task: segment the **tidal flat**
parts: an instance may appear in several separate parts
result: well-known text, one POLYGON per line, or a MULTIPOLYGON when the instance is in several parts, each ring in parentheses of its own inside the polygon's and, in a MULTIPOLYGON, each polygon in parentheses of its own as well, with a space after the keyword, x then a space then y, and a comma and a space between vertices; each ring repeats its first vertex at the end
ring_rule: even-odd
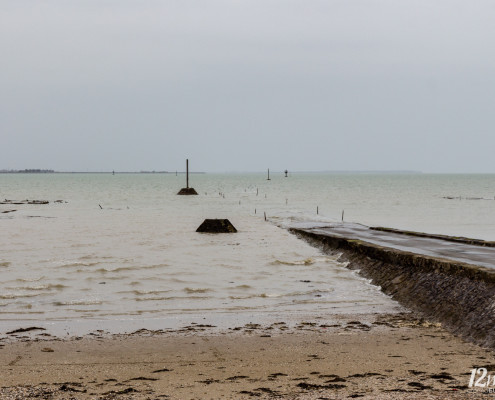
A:
POLYGON ((495 356, 492 351, 464 341, 443 330, 440 324, 428 322, 411 313, 372 315, 342 315, 330 322, 323 318, 289 324, 282 320, 265 325, 249 324, 222 329, 206 324, 192 324, 173 330, 141 330, 128 334, 109 334, 100 330, 81 337, 59 338, 38 329, 14 332, 0 338, 0 399, 8 399, 202 399, 234 398, 239 399, 343 399, 350 398, 373 399, 449 399, 484 398, 486 389, 468 387, 473 368, 485 367, 489 372, 495 370, 495 356))

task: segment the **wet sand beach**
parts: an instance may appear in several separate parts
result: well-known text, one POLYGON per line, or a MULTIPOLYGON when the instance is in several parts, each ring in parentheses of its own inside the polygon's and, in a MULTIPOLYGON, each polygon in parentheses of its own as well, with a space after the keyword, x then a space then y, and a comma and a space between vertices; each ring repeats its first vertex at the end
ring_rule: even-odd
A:
POLYGON ((159 331, 140 330, 131 334, 115 335, 98 332, 82 337, 57 338, 42 330, 33 330, 2 335, 0 343, 0 399, 211 399, 226 398, 251 399, 255 398, 320 399, 360 398, 365 399, 447 399, 484 398, 483 390, 471 391, 468 386, 472 368, 486 367, 489 373, 495 369, 495 356, 491 351, 463 341, 447 332, 438 324, 431 323, 409 313, 368 316, 360 315, 341 316, 329 323, 323 318, 288 325, 283 319, 266 325, 250 324, 220 330, 208 324, 194 324, 174 330, 159 331))

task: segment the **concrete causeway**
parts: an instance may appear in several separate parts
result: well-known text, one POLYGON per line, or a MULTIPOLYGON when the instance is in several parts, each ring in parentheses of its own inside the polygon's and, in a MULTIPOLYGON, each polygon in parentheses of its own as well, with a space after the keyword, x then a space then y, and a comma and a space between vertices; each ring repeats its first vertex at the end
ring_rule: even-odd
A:
POLYGON ((484 267, 495 269, 495 247, 488 247, 493 245, 493 242, 476 241, 480 245, 476 245, 465 243, 470 239, 458 238, 450 238, 445 236, 416 233, 423 236, 415 236, 414 232, 394 230, 376 230, 382 228, 371 228, 364 225, 353 223, 334 223, 336 224, 317 226, 312 228, 302 227, 293 227, 297 230, 305 231, 324 236, 330 236, 354 240, 359 240, 381 246, 436 258, 441 258, 484 267))
POLYGON ((302 223, 292 227, 290 231, 327 253, 340 255, 340 260, 347 261, 346 267, 356 270, 405 307, 417 312, 426 318, 439 322, 450 331, 478 344, 495 349, 495 243, 474 239, 427 234, 418 232, 402 231, 386 228, 373 228, 353 223, 302 223))

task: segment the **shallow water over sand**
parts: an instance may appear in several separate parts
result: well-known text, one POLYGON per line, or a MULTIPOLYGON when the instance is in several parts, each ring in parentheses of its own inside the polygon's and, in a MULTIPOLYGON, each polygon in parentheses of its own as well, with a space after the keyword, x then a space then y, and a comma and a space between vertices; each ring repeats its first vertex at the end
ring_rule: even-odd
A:
POLYGON ((252 319, 270 315, 322 315, 394 312, 398 306, 367 281, 340 263, 287 232, 283 227, 303 221, 338 221, 345 208, 344 219, 367 224, 494 239, 495 205, 490 193, 492 176, 366 175, 294 174, 288 178, 276 173, 269 182, 262 174, 192 175, 191 182, 200 196, 175 196, 184 183, 184 177, 170 174, 31 174, 4 174, 0 176, 1 199, 49 199, 48 205, 0 205, 0 219, 0 320, 3 326, 11 326, 21 320, 44 321, 76 325, 86 321, 114 321, 119 330, 125 330, 126 326, 166 319, 172 325, 199 319, 252 319), (205 218, 229 218, 239 231, 235 234, 199 234, 194 231, 205 218), (464 197, 457 200, 443 198, 453 195, 464 197), (481 197, 487 200, 472 200, 465 197, 481 197), (53 203, 60 199, 67 202, 53 203))

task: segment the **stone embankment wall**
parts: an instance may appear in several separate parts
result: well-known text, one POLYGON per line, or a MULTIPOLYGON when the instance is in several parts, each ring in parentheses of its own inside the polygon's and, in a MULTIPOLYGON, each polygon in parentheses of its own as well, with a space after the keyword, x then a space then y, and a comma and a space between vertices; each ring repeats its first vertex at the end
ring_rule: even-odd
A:
POLYGON ((495 270, 454 261, 426 256, 380 246, 357 240, 322 235, 299 229, 291 229, 292 232, 328 253, 342 253, 341 258, 349 262, 348 268, 359 270, 360 274, 372 280, 375 285, 379 285, 383 291, 404 306, 421 314, 427 318, 441 323, 448 330, 480 345, 495 348, 495 270))

